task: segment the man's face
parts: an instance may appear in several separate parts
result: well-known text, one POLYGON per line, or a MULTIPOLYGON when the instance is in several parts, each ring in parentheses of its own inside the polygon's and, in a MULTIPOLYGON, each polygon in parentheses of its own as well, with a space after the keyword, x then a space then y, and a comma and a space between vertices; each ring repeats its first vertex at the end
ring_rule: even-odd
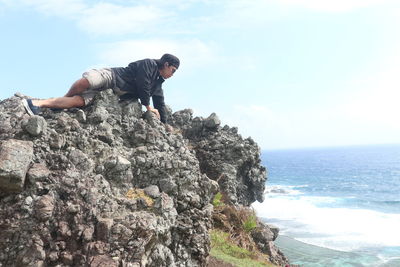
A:
POLYGON ((160 75, 165 79, 171 78, 170 77, 174 74, 177 69, 175 66, 169 65, 166 62, 166 66, 165 64, 164 66, 160 71, 160 75))

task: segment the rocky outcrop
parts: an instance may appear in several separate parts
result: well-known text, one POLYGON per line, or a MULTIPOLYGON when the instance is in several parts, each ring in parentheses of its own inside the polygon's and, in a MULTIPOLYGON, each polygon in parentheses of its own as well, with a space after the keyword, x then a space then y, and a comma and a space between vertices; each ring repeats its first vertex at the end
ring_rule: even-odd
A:
POLYGON ((201 171, 206 174, 210 178, 218 182, 222 191, 230 204, 248 206, 257 200, 261 203, 264 199, 264 194, 266 178, 266 169, 260 164, 260 149, 256 143, 250 137, 243 140, 236 127, 231 128, 226 125, 222 127, 219 119, 215 113, 211 114, 208 118, 192 117, 193 113, 189 108, 175 113, 172 119, 172 123, 175 127, 179 127, 182 131, 183 136, 189 140, 191 145, 195 151, 200 164, 201 171))
POLYGON ((181 133, 168 133, 163 126, 151 113, 142 114, 140 103, 133 101, 121 102, 109 89, 100 93, 91 107, 58 112, 46 111, 40 116, 30 116, 25 113, 21 101, 24 96, 19 94, 0 102, 0 266, 206 266, 210 248, 210 242, 208 232, 212 226, 213 207, 209 202, 220 189, 226 193, 232 203, 249 205, 256 199, 262 201, 265 179, 265 169, 260 164, 258 147, 250 138, 243 140, 234 128, 221 127, 219 119, 213 113, 208 119, 192 118, 191 111, 185 110, 171 115, 172 123, 181 133))
POLYGON ((287 266, 289 262, 283 254, 275 245, 273 241, 278 237, 279 228, 271 225, 267 225, 262 222, 258 221, 255 229, 251 231, 251 235, 253 240, 256 244, 259 250, 263 253, 269 256, 269 261, 280 266, 287 266))

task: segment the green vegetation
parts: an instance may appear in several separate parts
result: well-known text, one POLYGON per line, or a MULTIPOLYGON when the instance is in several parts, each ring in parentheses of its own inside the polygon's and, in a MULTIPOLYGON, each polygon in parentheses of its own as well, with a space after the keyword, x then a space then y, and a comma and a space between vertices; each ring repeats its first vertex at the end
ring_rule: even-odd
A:
POLYGON ((248 233, 250 232, 257 227, 257 216, 256 218, 255 214, 251 214, 244 220, 243 225, 243 229, 248 233))
POLYGON ((218 207, 222 205, 223 205, 222 199, 222 195, 221 192, 218 192, 215 196, 212 202, 212 203, 214 207, 218 207))
POLYGON ((250 257, 255 256, 254 253, 239 247, 231 242, 230 242, 229 238, 229 234, 219 230, 213 230, 211 233, 212 244, 212 248, 216 248, 222 251, 226 254, 232 256, 240 258, 246 258, 250 257))
POLYGON ((266 263, 265 260, 259 260, 260 256, 255 253, 240 247, 234 244, 229 238, 229 234, 220 230, 215 229, 211 231, 211 255, 216 258, 223 261, 234 265, 240 267, 273 267, 274 265, 266 263))

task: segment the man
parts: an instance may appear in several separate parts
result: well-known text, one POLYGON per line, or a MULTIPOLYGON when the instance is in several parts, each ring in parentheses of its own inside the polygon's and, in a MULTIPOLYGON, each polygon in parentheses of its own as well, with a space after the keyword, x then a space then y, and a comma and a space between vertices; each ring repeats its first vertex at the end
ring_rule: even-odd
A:
POLYGON ((133 62, 126 67, 95 69, 83 73, 82 78, 76 81, 64 97, 53 98, 40 100, 24 99, 23 104, 27 112, 31 115, 35 115, 40 113, 42 107, 50 108, 63 109, 86 106, 90 104, 96 94, 100 91, 111 88, 117 94, 122 98, 138 98, 148 111, 155 113, 160 120, 165 124, 167 119, 163 92, 162 87, 162 83, 173 75, 180 65, 180 61, 176 56, 169 54, 165 54, 159 59, 145 59, 133 62), (150 97, 152 97, 154 108, 150 106, 150 97))

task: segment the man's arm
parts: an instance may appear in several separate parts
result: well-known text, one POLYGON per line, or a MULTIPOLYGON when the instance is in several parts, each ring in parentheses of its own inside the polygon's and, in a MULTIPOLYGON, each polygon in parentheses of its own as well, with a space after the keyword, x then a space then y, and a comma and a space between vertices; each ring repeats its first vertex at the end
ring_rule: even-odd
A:
POLYGON ((143 60, 139 66, 138 67, 136 81, 138 94, 141 101, 141 104, 145 106, 148 111, 154 112, 157 116, 160 119, 160 115, 157 109, 150 106, 150 94, 151 88, 153 81, 153 76, 155 71, 158 71, 158 68, 156 64, 150 60, 143 60))
POLYGON ((175 131, 174 130, 172 126, 167 123, 168 121, 167 110, 165 105, 164 98, 163 94, 158 94, 152 96, 154 106, 158 109, 160 115, 160 119, 164 124, 166 131, 171 133, 175 131))

